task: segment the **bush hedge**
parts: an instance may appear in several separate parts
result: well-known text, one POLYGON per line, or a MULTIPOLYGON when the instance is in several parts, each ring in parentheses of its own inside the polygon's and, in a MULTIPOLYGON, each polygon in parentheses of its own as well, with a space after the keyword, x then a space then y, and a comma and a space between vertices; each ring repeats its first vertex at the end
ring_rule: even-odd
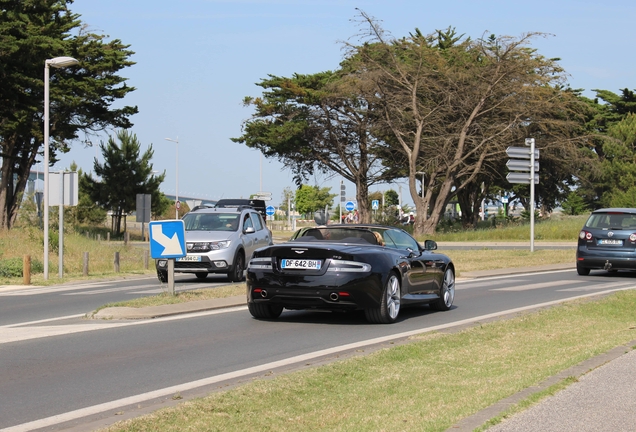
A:
MULTIPOLYGON (((10 258, 8 259, 0 259, 0 277, 23 277, 23 259, 19 258, 10 258)), ((43 263, 38 260, 31 260, 31 273, 42 273, 44 269, 43 268, 43 263)))

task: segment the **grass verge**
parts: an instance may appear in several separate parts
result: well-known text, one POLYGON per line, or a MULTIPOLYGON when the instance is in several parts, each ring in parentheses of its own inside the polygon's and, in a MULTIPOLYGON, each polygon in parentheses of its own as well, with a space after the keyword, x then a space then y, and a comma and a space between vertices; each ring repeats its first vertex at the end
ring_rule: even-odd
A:
POLYGON ((178 292, 174 295, 164 292, 160 294, 133 299, 119 302, 109 303, 97 309, 97 311, 109 307, 130 307, 137 308, 162 305, 171 304, 176 304, 194 301, 206 300, 236 296, 246 294, 246 287, 244 283, 235 284, 218 287, 211 289, 202 289, 183 291, 178 292))
POLYGON ((232 390, 220 392, 112 426, 106 431, 244 431, 248 430, 305 431, 367 431, 392 430, 443 431, 462 419, 571 366, 636 338, 636 291, 623 291, 596 301, 577 301, 502 321, 484 323, 456 333, 429 333, 415 337, 411 343, 377 351, 363 357, 357 357, 264 380, 257 380, 232 390))

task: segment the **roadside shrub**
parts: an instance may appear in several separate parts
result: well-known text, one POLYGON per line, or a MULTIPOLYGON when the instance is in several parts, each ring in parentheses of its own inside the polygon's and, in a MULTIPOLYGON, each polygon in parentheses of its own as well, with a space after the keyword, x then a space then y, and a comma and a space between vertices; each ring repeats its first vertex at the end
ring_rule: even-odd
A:
MULTIPOLYGON (((19 258, 11 258, 7 259, 0 260, 0 277, 13 278, 22 277, 23 273, 23 259, 19 258)), ((43 273, 43 263, 38 260, 31 260, 31 273, 43 273)))

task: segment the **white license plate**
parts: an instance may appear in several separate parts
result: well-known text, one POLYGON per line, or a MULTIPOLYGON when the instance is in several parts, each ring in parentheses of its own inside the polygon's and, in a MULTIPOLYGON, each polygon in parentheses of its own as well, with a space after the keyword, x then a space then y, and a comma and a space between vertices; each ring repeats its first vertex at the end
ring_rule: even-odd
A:
POLYGON ((321 260, 293 259, 283 259, 281 262, 281 269, 308 269, 319 270, 321 267, 321 260))
POLYGON ((200 262, 201 261, 201 257, 199 256, 184 256, 186 257, 177 258, 177 261, 198 262, 200 262))
POLYGON ((622 240, 612 239, 600 239, 598 243, 598 244, 603 245, 622 245, 623 243, 623 241, 622 240))

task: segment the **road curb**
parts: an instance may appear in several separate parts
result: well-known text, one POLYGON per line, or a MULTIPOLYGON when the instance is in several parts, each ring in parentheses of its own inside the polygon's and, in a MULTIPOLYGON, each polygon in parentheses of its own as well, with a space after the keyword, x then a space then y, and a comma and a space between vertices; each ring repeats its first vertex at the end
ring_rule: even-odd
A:
POLYGON ((159 318, 174 315, 206 311, 223 308, 226 308, 246 305, 246 297, 243 295, 215 299, 193 301, 183 303, 136 308, 130 307, 110 307, 91 312, 87 314, 87 318, 95 319, 114 320, 130 319, 131 320, 159 318))
MULTIPOLYGON (((446 430, 446 432, 471 432, 476 429, 481 427, 488 421, 501 415, 510 408, 529 398, 533 395, 546 390, 555 385, 569 378, 573 377, 577 379, 598 368, 633 350, 633 348, 636 344, 636 339, 624 344, 616 347, 606 352, 585 360, 546 379, 538 384, 522 390, 470 416, 463 419, 446 430)), ((536 403, 541 403, 542 399, 536 403)))

